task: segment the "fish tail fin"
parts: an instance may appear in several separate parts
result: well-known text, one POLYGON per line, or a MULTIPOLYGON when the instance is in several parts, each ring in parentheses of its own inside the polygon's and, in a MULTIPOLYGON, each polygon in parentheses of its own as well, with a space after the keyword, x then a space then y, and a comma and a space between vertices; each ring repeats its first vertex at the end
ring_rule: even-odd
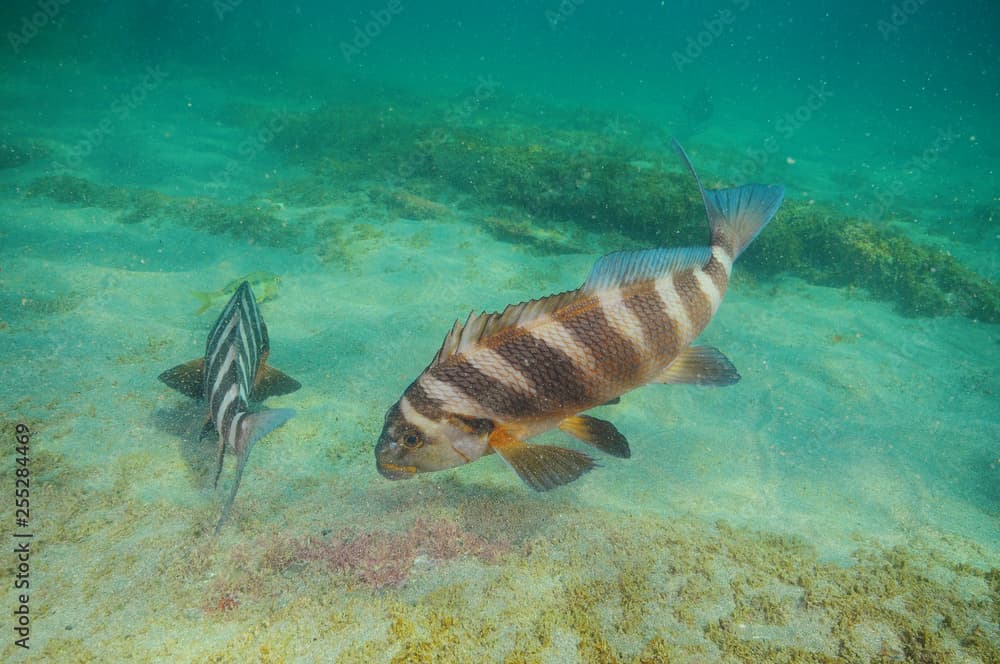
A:
POLYGON ((259 440, 289 420, 296 412, 291 409, 269 409, 246 415, 239 424, 240 428, 236 444, 238 457, 236 475, 230 492, 219 520, 213 533, 218 534, 227 518, 239 488, 243 472, 252 447, 259 440))
POLYGON ((705 205, 711 231, 711 243, 726 250, 732 259, 738 257, 774 216, 783 201, 784 188, 778 185, 750 184, 732 188, 713 190, 705 190, 687 155, 676 139, 673 145, 697 183, 705 205))
POLYGON ((198 291, 191 291, 191 294, 199 300, 200 305, 199 309, 195 313, 196 315, 200 315, 210 308, 212 303, 212 294, 210 293, 198 291))

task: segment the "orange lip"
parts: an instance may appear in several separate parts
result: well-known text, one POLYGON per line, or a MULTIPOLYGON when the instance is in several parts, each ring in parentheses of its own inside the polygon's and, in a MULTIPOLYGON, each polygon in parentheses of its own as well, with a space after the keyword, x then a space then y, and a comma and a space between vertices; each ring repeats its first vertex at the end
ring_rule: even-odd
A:
POLYGON ((402 479, 407 479, 413 477, 416 473, 416 466, 405 466, 379 460, 377 464, 378 471, 386 478, 395 480, 402 479))

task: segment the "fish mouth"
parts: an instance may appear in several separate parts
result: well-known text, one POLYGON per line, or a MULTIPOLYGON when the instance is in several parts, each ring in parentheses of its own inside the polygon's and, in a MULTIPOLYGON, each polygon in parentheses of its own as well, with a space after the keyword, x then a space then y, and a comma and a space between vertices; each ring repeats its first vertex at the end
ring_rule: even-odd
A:
POLYGON ((416 466, 406 466, 380 460, 377 460, 377 468, 380 474, 386 478, 392 480, 410 479, 416 475, 416 466))

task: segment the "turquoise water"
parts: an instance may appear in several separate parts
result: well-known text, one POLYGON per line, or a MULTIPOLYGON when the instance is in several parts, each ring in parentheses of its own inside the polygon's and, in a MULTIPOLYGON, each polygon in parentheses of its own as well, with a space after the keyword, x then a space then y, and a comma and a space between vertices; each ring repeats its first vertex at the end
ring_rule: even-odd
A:
POLYGON ((0 384, 9 549, 29 543, 28 561, 7 554, 3 661, 994 662, 1000 660, 1000 493, 998 183, 996 6, 986 2, 823 3, 815 7, 742 0, 714 3, 523 2, 510 6, 393 2, 287 5, 223 0, 200 3, 5 3, 0 91, 0 384), (534 493, 495 455, 456 469, 391 483, 375 471, 374 450, 386 411, 431 360, 456 318, 579 287, 596 259, 610 251, 708 242, 696 189, 669 145, 678 137, 709 188, 759 182, 786 186, 784 207, 736 265, 730 291, 700 341, 722 349, 743 375, 731 388, 647 385, 596 411, 629 439, 631 459, 604 456, 552 431, 532 440, 594 453, 600 467, 562 488, 534 493), (269 362, 302 382, 302 390, 266 402, 298 413, 254 448, 229 520, 218 537, 211 535, 234 474, 230 459, 214 489, 215 439, 198 440, 206 408, 159 383, 159 372, 199 356, 230 281, 256 272, 276 275, 277 290, 260 305, 272 339, 269 362), (14 483, 28 474, 30 514, 19 526, 14 483), (216 293, 205 313, 193 291, 216 293))

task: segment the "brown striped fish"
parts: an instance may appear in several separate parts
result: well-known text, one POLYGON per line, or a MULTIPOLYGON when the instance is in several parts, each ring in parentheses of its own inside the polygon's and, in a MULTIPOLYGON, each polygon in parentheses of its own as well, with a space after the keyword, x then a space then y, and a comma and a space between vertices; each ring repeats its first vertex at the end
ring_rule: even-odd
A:
POLYGON ((223 466, 225 451, 230 450, 237 454, 236 477, 215 529, 216 535, 224 523, 236 496, 248 457, 254 444, 293 416, 295 411, 288 409, 254 409, 251 405, 266 398, 295 391, 301 386, 297 381, 267 364, 270 348, 269 337, 250 284, 243 280, 217 319, 208 337, 204 357, 177 366, 162 373, 158 378, 169 386, 191 397, 207 401, 208 413, 201 436, 213 430, 218 434, 217 466, 214 480, 217 486, 223 466))
POLYGON ((524 442, 537 434, 556 428, 604 452, 623 458, 631 456, 627 440, 611 423, 581 413, 616 400, 623 394, 647 383, 729 385, 740 379, 735 367, 721 352, 709 346, 690 346, 715 313, 727 289, 733 262, 771 219, 783 201, 783 187, 754 184, 719 190, 705 190, 681 146, 675 147, 699 186, 710 226, 710 247, 668 248, 612 253, 598 260, 584 284, 575 290, 511 306, 500 313, 471 314, 464 324, 457 320, 432 362, 388 411, 376 449, 377 470, 391 480, 459 466, 495 452, 533 489, 543 491, 568 483, 594 467, 591 456, 571 449, 524 442))

